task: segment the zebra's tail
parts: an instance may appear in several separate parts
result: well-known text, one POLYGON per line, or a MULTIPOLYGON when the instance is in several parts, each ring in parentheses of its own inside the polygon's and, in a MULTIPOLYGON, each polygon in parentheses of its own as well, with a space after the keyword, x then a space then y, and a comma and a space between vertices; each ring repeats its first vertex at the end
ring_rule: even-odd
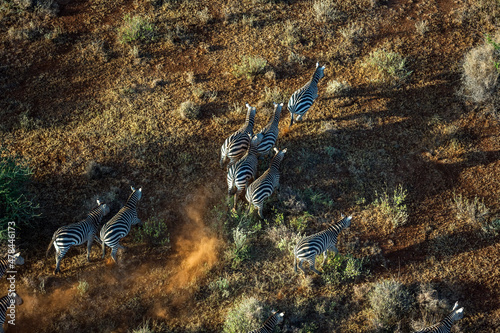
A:
POLYGON ((293 113, 291 113, 291 121, 289 127, 290 128, 293 124, 293 119, 294 121, 293 117, 293 113))
POLYGON ((293 252, 294 258, 294 271, 297 272, 297 244, 294 248, 293 252))
POLYGON ((47 249, 46 253, 46 257, 48 257, 49 252, 55 240, 55 237, 53 237, 47 249))

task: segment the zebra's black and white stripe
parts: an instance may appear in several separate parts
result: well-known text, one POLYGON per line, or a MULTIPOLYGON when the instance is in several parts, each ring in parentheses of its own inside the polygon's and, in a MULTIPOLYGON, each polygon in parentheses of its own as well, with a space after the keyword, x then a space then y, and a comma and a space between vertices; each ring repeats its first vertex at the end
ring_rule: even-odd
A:
POLYGON ((454 322, 459 320, 463 318, 463 307, 458 310, 458 302, 456 302, 450 314, 447 316, 440 322, 432 326, 426 328, 421 330, 414 333, 449 333, 454 322))
POLYGON ((70 248, 75 245, 80 245, 87 241, 87 261, 90 261, 90 253, 93 240, 99 229, 103 217, 109 213, 110 209, 106 204, 97 200, 98 207, 94 209, 87 215, 86 219, 60 228, 54 233, 51 241, 47 249, 46 256, 48 254, 53 243, 56 251, 55 257, 56 259, 56 267, 54 272, 55 274, 60 272, 60 264, 62 259, 70 248))
POLYGON ((259 145, 264 136, 260 133, 252 138, 248 152, 238 161, 229 167, 227 175, 228 192, 229 196, 234 194, 234 203, 233 210, 236 210, 238 198, 241 194, 248 186, 255 177, 257 172, 258 160, 257 154, 259 145))
POLYGON ((316 64, 316 69, 310 81, 305 84, 304 86, 293 93, 288 103, 288 109, 291 114, 291 119, 290 126, 292 126, 294 121, 294 115, 296 115, 296 121, 300 121, 303 116, 309 109, 312 105, 314 101, 318 96, 318 83, 320 79, 324 77, 324 72, 325 66, 319 66, 319 63, 316 64))
POLYGON ((271 333, 275 330, 273 329, 282 322, 284 318, 284 313, 280 313, 277 311, 273 311, 271 316, 267 319, 262 327, 258 329, 251 331, 247 333, 271 333))
POLYGON ((24 263, 24 258, 20 256, 19 252, 12 255, 8 255, 8 256, 2 259, 0 259, 0 278, 4 275, 6 271, 12 271, 12 269, 10 266, 12 262, 16 265, 23 265, 24 263))
POLYGON ((5 322, 8 309, 11 304, 20 305, 24 302, 23 301, 22 299, 17 293, 13 292, 1 298, 0 299, 0 333, 4 333, 3 325, 5 322))
POLYGON ((137 213, 137 205, 142 196, 142 187, 137 190, 131 187, 132 191, 124 207, 122 207, 118 213, 106 223, 105 223, 100 232, 100 236, 102 244, 102 259, 105 255, 105 247, 106 245, 112 249, 111 256, 115 262, 117 262, 116 255, 118 249, 124 249, 124 247, 119 244, 120 239, 128 235, 129 232, 132 225, 141 224, 140 220, 137 213))
POLYGON ((305 270, 302 266, 303 261, 309 262, 310 268, 318 274, 322 274, 315 269, 315 260, 317 255, 323 253, 323 265, 327 256, 327 251, 334 251, 335 255, 338 254, 338 250, 336 246, 337 242, 337 237, 341 230, 350 226, 352 217, 348 216, 336 223, 332 225, 325 230, 315 234, 302 238, 297 244, 294 249, 294 268, 297 273, 297 259, 298 261, 298 265, 305 274, 305 270))
POLYGON ((229 160, 228 168, 237 161, 245 154, 248 149, 253 132, 254 122, 256 112, 256 108, 251 106, 246 102, 246 106, 248 110, 247 113, 245 124, 239 129, 225 140, 221 148, 221 157, 220 161, 221 169, 229 160))
POLYGON ((280 151, 276 148, 273 149, 276 153, 271 162, 270 166, 260 177, 247 187, 246 194, 246 199, 249 204, 248 211, 252 205, 258 208, 258 213, 261 218, 263 218, 263 208, 264 200, 271 196, 275 189, 279 188, 280 171, 279 169, 287 149, 284 149, 280 151))
POLYGON ((280 104, 274 103, 274 115, 270 122, 263 128, 260 132, 263 136, 262 140, 258 147, 258 152, 259 156, 269 155, 271 153, 272 149, 276 144, 278 137, 279 131, 278 127, 283 103, 280 104))

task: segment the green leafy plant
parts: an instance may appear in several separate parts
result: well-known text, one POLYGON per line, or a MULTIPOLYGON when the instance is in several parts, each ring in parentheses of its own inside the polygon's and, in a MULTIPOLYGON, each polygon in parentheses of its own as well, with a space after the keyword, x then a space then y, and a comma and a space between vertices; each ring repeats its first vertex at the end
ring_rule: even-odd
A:
POLYGON ((155 217, 152 217, 145 221, 142 227, 137 230, 135 238, 137 242, 145 242, 151 245, 156 246, 165 246, 169 245, 170 241, 170 236, 167 229, 165 222, 155 217))
POLYGON ((290 225, 298 232, 301 233, 305 231, 308 225, 308 223, 312 215, 306 211, 301 215, 292 217, 290 221, 290 225))
POLYGON ((333 258, 333 254, 330 254, 331 258, 328 258, 323 268, 324 273, 323 276, 324 281, 331 284, 338 284, 338 283, 351 281, 361 276, 363 272, 363 259, 358 259, 350 255, 342 256, 344 255, 339 254, 334 257, 333 258))
POLYGON ((19 227, 20 223, 25 224, 35 217, 39 216, 36 212, 39 207, 26 197, 25 186, 26 182, 29 181, 32 172, 28 165, 24 160, 6 155, 6 152, 0 149, 0 239, 7 239, 9 227, 19 227))
POLYGON ((153 23, 144 18, 139 16, 135 16, 131 17, 127 14, 124 18, 124 23, 120 30, 120 41, 123 43, 130 43, 136 41, 151 42, 156 39, 156 29, 153 23))
MULTIPOLYGON (((492 45, 494 49, 494 53, 498 54, 500 51, 500 44, 496 43, 491 37, 489 34, 486 34, 486 40, 488 44, 492 45)), ((494 60, 493 62, 497 70, 500 71, 500 62, 494 60)))
POLYGON ((230 296, 229 287, 229 283, 227 279, 227 278, 220 277, 216 280, 209 283, 209 289, 215 292, 218 292, 222 298, 226 298, 230 296))
POLYGON ((403 188, 401 184, 393 191, 392 196, 385 192, 380 194, 376 193, 377 198, 375 200, 373 204, 382 214, 385 218, 391 221, 393 227, 396 228, 406 224, 408 219, 407 207, 405 202, 407 195, 407 190, 403 188))
POLYGON ((412 72, 413 71, 408 70, 406 64, 406 59, 399 54, 394 52, 390 52, 383 49, 381 49, 371 52, 367 60, 364 64, 365 66, 372 67, 378 73, 374 80, 380 82, 388 83, 398 85, 408 79, 412 72))
POLYGON ((89 289, 89 285, 87 281, 83 280, 80 280, 78 285, 77 289, 80 295, 81 296, 82 296, 87 293, 89 289))

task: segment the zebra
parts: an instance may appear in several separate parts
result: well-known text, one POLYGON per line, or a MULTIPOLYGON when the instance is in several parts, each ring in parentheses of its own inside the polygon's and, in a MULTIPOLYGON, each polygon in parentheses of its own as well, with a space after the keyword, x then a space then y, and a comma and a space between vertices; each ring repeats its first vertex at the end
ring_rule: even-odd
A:
POLYGON ((338 254, 338 250, 336 246, 337 242, 337 237, 341 230, 350 226, 352 217, 348 216, 349 217, 344 217, 338 222, 329 226, 327 229, 315 234, 302 238, 296 245, 294 249, 294 269, 297 273, 297 258, 299 262, 298 265, 305 274, 305 270, 302 266, 302 262, 305 261, 309 262, 311 269, 320 276, 321 274, 315 267, 315 259, 318 254, 323 253, 323 265, 327 257, 327 250, 334 251, 336 256, 338 254))
POLYGON ((302 117, 309 109, 312 105, 314 101, 318 96, 318 81, 324 77, 324 72, 325 66, 319 67, 319 63, 316 63, 316 69, 310 81, 305 84, 304 86, 293 93, 289 100, 287 108, 291 114, 291 121, 289 127, 293 126, 294 119, 294 115, 297 115, 296 121, 300 121, 302 117))
POLYGON ((228 168, 242 157, 248 149, 253 133, 254 121, 256 112, 256 108, 251 106, 246 102, 246 106, 248 110, 247 113, 245 124, 239 129, 225 140, 221 148, 221 156, 220 163, 222 169, 229 159, 228 168), (250 137, 247 135, 250 134, 250 137))
POLYGON ((274 116, 271 120, 259 133, 263 134, 263 138, 258 148, 258 154, 261 156, 270 154, 277 141, 278 136, 279 132, 279 128, 278 127, 283 103, 278 104, 274 102, 274 116))
POLYGON ((47 257, 53 243, 56 252, 55 256, 56 262, 56 267, 54 271, 54 275, 60 272, 60 264, 62 259, 70 248, 75 245, 80 245, 87 241, 87 261, 90 262, 90 253, 92 244, 95 236, 99 229, 103 217, 109 213, 110 209, 108 205, 97 200, 97 207, 88 214, 85 220, 62 227, 55 231, 46 252, 47 257))
POLYGON ((0 333, 4 333, 3 325, 5 322, 6 317, 9 307, 12 308, 12 304, 19 305, 23 304, 23 301, 21 297, 15 292, 9 292, 9 294, 1 298, 0 299, 0 333))
POLYGON ((245 197, 249 204, 247 213, 249 211, 252 205, 258 208, 258 214, 263 220, 263 206, 264 200, 271 196, 275 189, 279 188, 280 171, 279 170, 281 163, 287 150, 286 148, 280 151, 276 148, 274 148, 275 154, 268 169, 256 180, 247 187, 246 193, 245 197))
POLYGON ((255 177, 257 172, 258 161, 257 154, 259 145, 263 138, 263 134, 259 133, 252 138, 248 151, 239 161, 229 167, 227 175, 228 195, 234 195, 234 202, 233 211, 236 211, 237 201, 242 192, 244 191, 255 177))
POLYGON ((12 270, 11 264, 18 265, 23 265, 24 263, 24 258, 20 256, 19 252, 12 255, 8 255, 8 256, 2 259, 0 259, 0 278, 4 275, 6 271, 11 270, 12 270))
POLYGON ((454 322, 459 320, 463 318, 463 307, 457 310, 458 302, 456 302, 450 314, 447 316, 440 322, 432 326, 423 329, 414 333, 449 333, 454 322))
POLYGON ((282 322, 284 318, 284 312, 280 313, 277 311, 273 310, 271 316, 267 319, 262 327, 255 330, 250 331, 247 333, 271 333, 275 330, 273 329, 282 322))
POLYGON ((137 190, 133 187, 131 187, 132 192, 127 200, 125 206, 121 208, 117 214, 101 227, 100 236, 102 244, 102 258, 105 258, 106 245, 112 249, 111 256, 115 263, 117 262, 116 255, 118 249, 124 249, 126 248, 119 244, 120 239, 126 236, 129 232, 132 225, 138 224, 142 224, 142 223, 137 214, 137 205, 142 196, 142 187, 137 190))

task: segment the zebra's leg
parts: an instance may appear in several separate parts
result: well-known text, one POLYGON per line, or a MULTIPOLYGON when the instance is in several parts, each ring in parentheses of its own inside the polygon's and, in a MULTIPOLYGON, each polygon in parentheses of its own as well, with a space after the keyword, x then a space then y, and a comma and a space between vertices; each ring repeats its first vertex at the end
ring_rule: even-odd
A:
POLYGON ((323 266, 325 262, 327 257, 327 253, 328 249, 326 249, 323 253, 323 257, 322 266, 323 266))
POLYGON ((234 203, 232 211, 236 213, 237 211, 237 203, 238 199, 241 194, 243 190, 244 189, 237 189, 236 193, 234 195, 234 203))
POLYGON ((297 258, 294 254, 294 270, 297 274, 297 258))
POLYGON ((304 115, 299 115, 296 119, 297 122, 302 120, 302 116, 304 115))
POLYGON ((103 239, 101 244, 102 246, 102 259, 104 259, 105 255, 105 250, 106 252, 105 246, 105 242, 103 239))
POLYGON ((321 275, 323 274, 317 270, 316 271, 315 265, 315 261, 316 257, 315 256, 311 259, 310 264, 311 271, 312 269, 316 274, 321 275))
POLYGON ((262 203, 258 205, 258 214, 261 219, 264 219, 263 214, 263 203, 262 203))
POLYGON ((62 259, 66 253, 69 248, 65 250, 57 249, 56 252, 56 267, 54 271, 54 274, 60 273, 60 264, 62 259))
POLYGON ((89 236, 87 243, 87 262, 90 262, 90 253, 93 240, 93 235, 89 236))
POLYGON ((303 267, 303 260, 305 259, 299 259, 298 265, 301 270, 302 270, 305 275, 306 273, 303 267))
POLYGON ((119 247, 119 245, 117 246, 112 249, 111 256, 115 263, 117 263, 117 261, 116 254, 119 247))

